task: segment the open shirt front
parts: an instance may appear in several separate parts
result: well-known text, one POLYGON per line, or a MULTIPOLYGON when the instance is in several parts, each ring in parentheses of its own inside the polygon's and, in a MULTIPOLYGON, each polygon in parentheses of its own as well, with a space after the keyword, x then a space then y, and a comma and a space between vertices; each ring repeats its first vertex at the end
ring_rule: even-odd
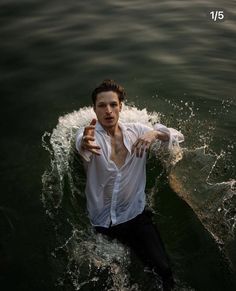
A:
MULTIPOLYGON (((96 155, 86 150, 81 149, 81 144, 84 128, 82 128, 78 131, 76 141, 76 147, 78 151, 83 158, 87 177, 85 192, 87 200, 87 208, 92 225, 97 226, 107 227, 119 224, 128 221, 135 217, 143 211, 145 206, 146 164, 146 152, 144 152, 142 157, 136 157, 135 153, 131 154, 131 148, 137 139, 147 132, 153 130, 153 128, 147 126, 140 123, 123 123, 119 122, 119 126, 122 131, 124 144, 128 151, 124 165, 119 168, 116 165, 110 158, 111 154, 111 138, 97 121, 95 128, 95 143, 100 146, 101 155, 96 155)), ((161 124, 155 124, 154 129, 158 130, 169 134, 169 140, 167 144, 169 148, 175 143, 182 142, 184 139, 182 134, 174 129, 168 128, 161 124)))

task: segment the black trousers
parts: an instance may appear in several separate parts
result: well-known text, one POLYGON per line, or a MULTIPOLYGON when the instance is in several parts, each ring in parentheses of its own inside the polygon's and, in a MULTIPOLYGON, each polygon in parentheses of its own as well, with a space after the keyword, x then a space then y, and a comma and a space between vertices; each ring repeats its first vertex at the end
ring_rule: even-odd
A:
POLYGON ((95 227, 96 231, 105 235, 113 239, 117 239, 121 242, 129 246, 143 262, 146 265, 150 266, 151 268, 155 268, 156 271, 162 278, 164 286, 164 290, 171 290, 173 283, 173 278, 169 260, 159 233, 157 227, 153 224, 151 216, 153 216, 149 210, 145 210, 139 215, 131 220, 121 224, 107 228, 103 227, 95 227))

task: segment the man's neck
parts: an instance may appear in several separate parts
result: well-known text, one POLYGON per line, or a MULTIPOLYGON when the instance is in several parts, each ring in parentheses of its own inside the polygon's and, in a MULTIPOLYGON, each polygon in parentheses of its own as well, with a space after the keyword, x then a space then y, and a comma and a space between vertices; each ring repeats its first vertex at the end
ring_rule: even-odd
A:
POLYGON ((114 127, 108 128, 104 128, 104 129, 107 133, 109 136, 113 137, 119 133, 120 131, 119 124, 117 123, 114 127))

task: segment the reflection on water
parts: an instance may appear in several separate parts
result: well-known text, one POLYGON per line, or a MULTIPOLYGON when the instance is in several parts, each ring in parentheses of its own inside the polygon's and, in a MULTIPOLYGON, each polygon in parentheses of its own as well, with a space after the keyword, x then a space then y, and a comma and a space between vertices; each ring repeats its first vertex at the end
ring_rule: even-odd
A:
MULTIPOLYGON (((0 209, 4 209, 3 230, 8 229, 0 246, 1 255, 6 250, 12 254, 8 262, 10 273, 17 274, 16 288, 28 285, 30 290, 35 288, 35 281, 37 276, 39 290, 47 288, 47 271, 43 272, 46 254, 39 250, 41 245, 46 249, 55 243, 40 231, 34 231, 36 222, 43 228, 44 217, 37 202, 40 192, 39 178, 48 164, 40 145, 39 137, 46 131, 51 131, 55 127, 58 116, 63 116, 59 123, 63 125, 59 131, 54 130, 50 141, 43 144, 51 151, 52 173, 44 176, 44 200, 47 212, 55 224, 57 236, 57 246, 64 246, 66 241, 72 236, 67 245, 75 244, 69 249, 71 253, 61 254, 66 247, 55 252, 58 279, 65 271, 64 266, 68 266, 67 273, 71 274, 75 287, 87 281, 87 273, 76 275, 71 270, 77 267, 78 259, 74 265, 76 242, 80 245, 81 231, 85 237, 89 223, 84 217, 85 199, 77 194, 82 192, 85 177, 80 173, 82 167, 77 160, 73 162, 69 159, 71 138, 81 121, 87 123, 87 111, 83 109, 79 115, 63 115, 90 104, 90 91, 104 78, 113 78, 122 83, 128 92, 128 101, 138 108, 147 108, 147 112, 159 112, 151 115, 155 120, 162 119, 164 124, 181 129, 186 137, 184 159, 171 171, 178 179, 173 187, 180 196, 184 198, 197 214, 199 200, 191 201, 195 183, 200 183, 203 190, 200 194, 214 196, 208 183, 216 185, 213 192, 222 197, 228 193, 228 198, 216 206, 218 218, 224 219, 218 228, 211 223, 212 211, 205 221, 207 210, 202 207, 201 221, 208 231, 225 241, 225 232, 234 225, 234 196, 227 187, 236 177, 235 165, 236 141, 235 130, 236 114, 234 70, 235 66, 235 28, 236 10, 233 1, 167 1, 141 0, 127 1, 121 0, 96 2, 91 0, 85 2, 72 0, 64 1, 2 0, 0 4, 0 53, 2 57, 0 71, 3 128, 1 146, 2 157, 1 162, 4 194, 1 198, 0 209), (202 167, 211 158, 216 162, 205 185, 205 177, 197 175, 197 163, 202 167), (197 156, 192 180, 185 182, 181 180, 195 156, 197 156), (208 15, 211 10, 224 10, 225 21, 212 21, 208 15), (204 147, 207 151, 198 155, 195 149, 204 147), (61 256, 64 260, 60 266, 57 259, 61 256), (228 183, 226 189, 220 190, 224 182, 228 183), (19 230, 8 236, 13 228, 19 230), (66 168, 71 175, 63 174, 66 168), (229 222, 224 231, 225 219, 229 222), (25 263, 20 259, 25 253, 25 263), (177 185, 184 191, 178 192, 177 185), (79 170, 80 176, 73 175, 79 170)), ((213 261, 215 290, 220 289, 227 282, 226 277, 214 275, 222 269, 214 262, 221 257, 207 239, 210 255, 195 252, 192 238, 186 247, 190 254, 180 255, 184 236, 181 231, 189 220, 191 234, 198 231, 198 221, 192 225, 194 214, 187 211, 184 205, 177 207, 179 202, 174 193, 164 184, 164 193, 170 193, 167 198, 159 192, 160 199, 166 199, 167 206, 173 203, 172 212, 178 208, 173 225, 180 221, 177 234, 174 238, 173 257, 180 257, 177 274, 182 283, 186 281, 195 288, 201 290, 212 283, 206 275, 212 268, 207 262, 213 261), (196 257, 206 257, 206 268, 202 268, 200 259, 195 263, 196 257), (187 267, 189 260, 197 269, 187 267)), ((145 281, 140 268, 135 278, 125 278, 122 286, 137 288, 145 281)), ((88 279, 94 278, 90 286, 100 286, 99 276, 112 286, 106 270, 97 276, 94 272, 88 279)), ((235 263, 235 242, 226 239, 227 256, 235 263)), ((208 237, 201 228, 195 241, 200 243, 200 237, 208 237)), ((119 281, 124 267, 117 275, 112 275, 113 280, 119 281)), ((92 234, 91 242, 94 247, 95 239, 92 234)), ((135 114, 134 106, 129 115, 135 114)), ((148 116, 144 109, 142 117, 148 116)), ((86 262, 83 270, 88 270, 86 262)), ((85 283, 82 288, 87 288, 85 283)))
POLYGON ((7 3, 1 3, 2 18, 1 37, 5 40, 1 45, 1 49, 6 58, 5 69, 8 73, 4 78, 20 78, 31 75, 35 82, 38 78, 49 84, 47 90, 53 90, 54 86, 58 88, 74 86, 76 78, 80 83, 88 77, 98 79, 102 78, 104 73, 114 75, 127 81, 134 78, 139 79, 143 85, 154 86, 153 82, 157 82, 158 89, 166 93, 166 84, 173 84, 168 89, 168 94, 185 91, 192 95, 215 99, 234 96, 234 74, 235 60, 234 56, 235 48, 235 7, 231 1, 211 1, 157 1, 151 1, 147 3, 142 1, 106 1, 99 5, 94 1, 88 1, 84 3, 76 1, 63 2, 55 1, 49 3, 43 2, 36 4, 22 1, 18 6, 7 3), (223 8, 226 20, 220 23, 212 21, 207 13, 212 9, 219 6, 223 8), (11 69, 7 66, 12 62, 11 69))

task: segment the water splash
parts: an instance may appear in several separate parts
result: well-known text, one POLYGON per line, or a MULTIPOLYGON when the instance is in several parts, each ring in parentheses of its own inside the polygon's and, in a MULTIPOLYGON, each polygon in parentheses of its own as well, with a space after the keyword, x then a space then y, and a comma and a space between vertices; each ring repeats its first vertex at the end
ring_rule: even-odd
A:
POLYGON ((66 271, 58 280, 58 285, 65 286, 68 279, 72 284, 75 290, 79 290, 84 287, 91 290, 95 288, 102 290, 120 290, 120 286, 124 290, 138 290, 137 284, 129 285, 129 275, 127 272, 127 267, 130 263, 129 258, 129 250, 118 242, 112 243, 99 234, 95 234, 91 228, 89 231, 78 231, 78 229, 74 229, 71 235, 64 244, 56 248, 53 253, 55 257, 59 256, 60 251, 64 253, 67 259, 66 271))
MULTIPOLYGON (((121 245, 117 242, 112 244, 104 238, 93 233, 85 211, 85 199, 83 191, 85 183, 85 178, 81 161, 75 150, 75 137, 78 129, 88 124, 95 115, 92 107, 85 107, 76 112, 71 113, 59 118, 58 124, 51 134, 46 132, 42 138, 42 146, 49 152, 51 159, 51 164, 49 169, 45 171, 42 177, 43 188, 42 195, 42 201, 47 213, 53 222, 59 246, 52 253, 55 258, 59 259, 59 253, 64 252, 64 258, 66 258, 66 270, 63 276, 58 279, 58 285, 65 285, 68 279, 74 287, 74 290, 80 290, 83 286, 88 285, 93 289, 95 284, 97 289, 103 278, 104 280, 102 289, 109 290, 138 290, 138 283, 130 284, 127 269, 129 262, 129 252, 127 247, 121 245)), ((137 121, 138 117, 140 122, 149 125, 153 122, 158 121, 158 114, 156 113, 150 116, 145 109, 141 111, 134 107, 124 106, 123 111, 120 117, 121 121, 129 121, 127 122, 137 121)))
MULTIPOLYGON (((86 203, 83 190, 86 182, 81 161, 75 149, 75 137, 78 129, 90 123, 91 119, 95 117, 92 107, 86 107, 59 118, 58 124, 51 134, 46 132, 42 138, 42 145, 49 153, 51 160, 50 167, 44 173, 42 177, 43 188, 42 199, 46 212, 52 220, 57 238, 58 246, 52 253, 56 260, 60 260, 62 254, 64 265, 64 271, 59 272, 64 274, 59 276, 58 286, 72 285, 74 290, 79 290, 85 286, 92 289, 100 287, 105 290, 142 290, 137 282, 131 282, 128 267, 130 263, 129 250, 117 242, 112 244, 103 237, 94 234, 89 222, 85 211, 86 203)), ((234 239, 235 227, 235 180, 218 183, 212 181, 215 169, 220 160, 224 158, 223 151, 218 155, 206 152, 206 144, 211 142, 213 127, 211 123, 207 129, 204 125, 204 131, 195 133, 199 138, 198 142, 203 146, 196 145, 196 136, 191 136, 185 149, 175 147, 165 155, 157 142, 153 145, 148 163, 152 160, 153 156, 161 160, 169 175, 169 181, 171 186, 178 195, 187 202, 194 211, 202 223, 220 245, 226 245, 234 239)), ((124 105, 120 117, 123 122, 139 122, 151 126, 162 119, 164 123, 171 124, 172 120, 167 117, 156 112, 149 113, 146 109, 139 110, 134 106, 124 105)), ((185 135, 189 134, 189 129, 193 123, 198 124, 202 123, 195 117, 194 104, 185 103, 176 108, 183 113, 175 122, 185 135), (187 107, 189 111, 188 118, 183 118, 187 107)), ((156 190, 155 184, 149 194, 149 205, 155 210, 155 203, 151 202, 156 190)), ((154 164, 154 173, 157 170, 154 164)))

